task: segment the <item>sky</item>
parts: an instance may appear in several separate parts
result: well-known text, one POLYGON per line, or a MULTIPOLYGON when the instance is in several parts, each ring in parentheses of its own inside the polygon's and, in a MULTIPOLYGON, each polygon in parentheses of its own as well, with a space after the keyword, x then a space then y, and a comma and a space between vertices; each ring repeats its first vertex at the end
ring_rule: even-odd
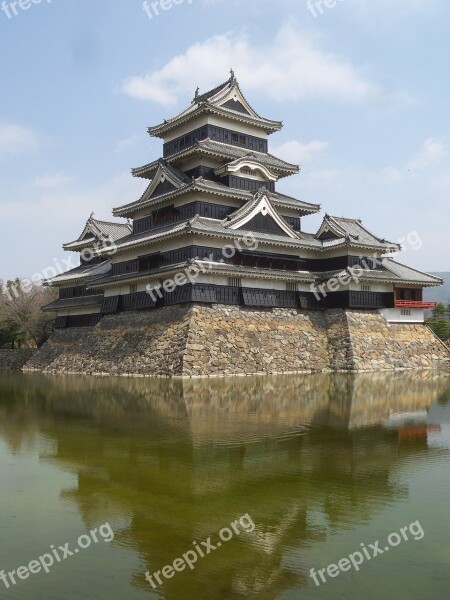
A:
POLYGON ((138 199, 148 181, 131 177, 131 169, 162 156, 162 140, 149 137, 146 128, 174 115, 190 103, 198 85, 201 93, 227 80, 231 66, 249 103, 263 116, 285 122, 283 130, 269 137, 269 151, 301 166, 301 174, 279 181, 277 189, 306 201, 322 204, 322 214, 303 219, 304 231, 317 231, 324 213, 362 219, 367 228, 390 241, 401 241, 405 249, 397 258, 424 271, 450 271, 448 248, 450 193, 450 125, 449 112, 450 2, 443 0, 335 0, 253 0, 160 0, 144 6, 142 0, 29 0, 0 2, 0 51, 3 59, 0 75, 0 279, 33 276, 68 258, 61 245, 78 238, 91 212, 99 219, 112 220, 111 209, 138 199))

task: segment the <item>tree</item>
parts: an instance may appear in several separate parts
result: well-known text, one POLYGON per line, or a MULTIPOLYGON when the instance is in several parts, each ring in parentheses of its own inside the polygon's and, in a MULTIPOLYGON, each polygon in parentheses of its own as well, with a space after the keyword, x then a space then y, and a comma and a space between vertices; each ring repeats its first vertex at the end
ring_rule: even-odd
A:
POLYGON ((433 319, 438 319, 446 316, 447 312, 447 307, 442 303, 438 303, 436 307, 433 309, 432 313, 433 319))
POLYGON ((15 343, 16 337, 16 331, 14 325, 11 323, 0 323, 0 348, 13 348, 15 343))
POLYGON ((442 340, 446 342, 450 341, 450 325, 446 319, 442 319, 428 323, 430 327, 437 336, 442 340))
POLYGON ((37 284, 25 285, 17 278, 14 282, 9 281, 4 285, 0 285, 1 290, 0 297, 0 330, 2 334, 0 338, 4 345, 13 347, 16 345, 30 347, 40 346, 48 339, 52 329, 51 325, 54 318, 54 314, 41 312, 41 307, 56 299, 56 293, 54 289, 37 284))

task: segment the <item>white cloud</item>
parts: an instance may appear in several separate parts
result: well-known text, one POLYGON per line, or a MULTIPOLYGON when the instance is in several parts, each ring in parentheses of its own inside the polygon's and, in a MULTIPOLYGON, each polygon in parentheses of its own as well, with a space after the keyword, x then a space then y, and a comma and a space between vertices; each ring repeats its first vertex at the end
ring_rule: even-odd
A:
POLYGON ((50 189, 56 188, 70 181, 70 177, 69 179, 64 173, 60 172, 52 175, 46 175, 36 178, 34 182, 34 186, 39 188, 50 189))
POLYGON ((296 140, 292 140, 287 142, 286 142, 279 146, 272 149, 271 153, 285 160, 296 164, 300 164, 327 149, 329 145, 327 141, 314 140, 308 143, 303 143, 296 140))
POLYGON ((423 171, 441 164, 444 159, 448 156, 448 150, 443 142, 434 138, 428 138, 424 143, 422 148, 418 154, 413 159, 407 163, 406 167, 408 171, 423 171))
POLYGON ((406 176, 417 175, 435 169, 441 165, 450 154, 445 144, 439 139, 430 137, 424 141, 422 148, 418 151, 414 157, 407 161, 404 165, 398 166, 392 165, 385 167, 378 172, 374 173, 369 176, 369 181, 372 183, 388 184, 401 182, 406 176))
POLYGON ((139 140, 140 136, 136 134, 134 134, 128 138, 118 141, 115 149, 117 153, 119 153, 130 147, 134 146, 139 140))
POLYGON ((193 45, 160 68, 144 76, 132 76, 123 83, 122 91, 130 96, 167 105, 175 105, 181 97, 191 94, 198 83, 202 92, 218 84, 218 78, 223 79, 232 64, 239 79, 245 82, 245 88, 276 100, 329 99, 334 102, 338 100, 353 103, 385 101, 391 95, 373 82, 348 60, 322 47, 320 38, 308 32, 301 32, 292 25, 285 25, 272 41, 266 39, 259 43, 252 43, 246 34, 231 34, 217 35, 193 45))
POLYGON ((0 122, 0 158, 7 156, 15 156, 23 154, 31 154, 36 152, 39 147, 39 141, 35 132, 20 125, 12 123, 0 122))

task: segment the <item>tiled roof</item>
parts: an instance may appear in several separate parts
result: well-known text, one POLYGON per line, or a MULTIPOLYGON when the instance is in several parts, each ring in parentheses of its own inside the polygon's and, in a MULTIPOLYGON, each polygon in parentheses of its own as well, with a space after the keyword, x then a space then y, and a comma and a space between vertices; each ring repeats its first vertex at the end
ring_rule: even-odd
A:
POLYGON ((108 239, 114 242, 129 234, 132 228, 130 224, 126 223, 121 223, 102 221, 95 219, 91 215, 78 239, 72 242, 63 245, 64 250, 78 250, 88 246, 97 240, 100 241, 108 239))
POLYGON ((218 142, 208 138, 198 142, 198 147, 206 152, 217 155, 234 160, 238 158, 249 157, 254 157, 263 164, 276 170, 287 171, 291 173, 299 173, 299 166, 283 160, 269 153, 258 152, 253 150, 249 151, 249 149, 218 142))
POLYGON ((164 159, 159 159, 159 164, 164 175, 180 187, 186 184, 191 183, 192 179, 179 169, 173 166, 164 159))
POLYGON ((150 135, 161 137, 165 133, 196 116, 204 112, 221 114, 231 119, 249 123, 265 128, 269 132, 278 131, 283 127, 281 122, 263 118, 252 108, 244 97, 237 81, 233 74, 228 81, 205 93, 201 94, 197 92, 191 104, 179 114, 172 118, 164 120, 161 124, 149 128, 150 135), (242 103, 246 108, 245 112, 231 108, 227 103, 234 96, 238 97, 242 103))
MULTIPOLYGON (((197 141, 194 145, 165 158, 164 160, 169 164, 176 162, 179 158, 184 158, 192 154, 206 154, 232 161, 246 157, 253 157, 262 164, 268 168, 276 171, 281 176, 289 174, 295 174, 299 172, 299 166, 294 164, 289 163, 268 153, 264 153, 220 142, 208 138, 204 140, 197 141)), ((131 173, 135 176, 152 179, 160 161, 156 160, 143 166, 133 169, 131 173)))
POLYGON ((307 213, 311 214, 319 212, 321 208, 320 204, 309 203, 305 201, 286 195, 276 192, 268 192, 268 195, 271 201, 275 205, 277 205, 297 209, 301 209, 307 213))
MULTIPOLYGON (((366 228, 365 228, 360 220, 340 217, 334 217, 326 214, 317 235, 318 239, 326 231, 333 233, 336 237, 336 241, 343 238, 350 243, 356 246, 370 246, 384 249, 387 251, 400 251, 400 245, 379 237, 373 234, 366 228)), ((327 242, 329 246, 332 246, 335 240, 334 239, 323 240, 327 242)))
POLYGON ((285 236, 259 232, 254 232, 243 229, 233 230, 225 226, 226 221, 220 221, 203 217, 196 216, 190 220, 160 228, 156 230, 139 234, 132 234, 121 240, 117 245, 118 250, 136 246, 143 245, 186 233, 193 233, 208 234, 219 237, 224 237, 233 239, 248 238, 250 235, 262 243, 269 243, 297 248, 313 248, 322 249, 322 242, 314 237, 314 235, 301 232, 296 232, 296 239, 285 236))
POLYGON ((413 283, 417 282, 418 283, 433 285, 443 285, 443 280, 439 278, 417 270, 398 262, 391 258, 384 258, 382 261, 384 267, 395 276, 404 281, 408 281, 413 283))
POLYGON ((45 283, 49 285, 61 285, 65 283, 73 283, 77 281, 88 281, 94 277, 98 277, 109 271, 111 267, 111 260, 106 260, 100 264, 94 265, 81 265, 73 269, 55 277, 47 280, 45 283))
POLYGON ((442 285, 443 281, 440 279, 423 272, 413 269, 396 261, 391 258, 381 258, 381 269, 352 271, 349 267, 347 269, 324 272, 315 272, 316 277, 323 281, 346 275, 355 276, 361 281, 372 281, 409 284, 413 285, 416 284, 423 286, 435 286, 442 285))
MULTIPOLYGON (((165 201, 171 199, 188 192, 197 191, 221 195, 230 196, 234 198, 241 199, 245 202, 252 198, 255 193, 230 187, 218 182, 211 181, 202 177, 199 177, 194 180, 189 180, 178 189, 174 190, 153 198, 152 197, 146 198, 146 191, 140 199, 129 204, 119 207, 113 209, 113 215, 132 215, 135 210, 141 209, 146 207, 160 204, 165 201)), ((267 192, 269 198, 273 204, 282 207, 292 208, 306 214, 314 214, 320 210, 320 205, 308 203, 279 193, 267 192)))
POLYGON ((268 216, 274 221, 279 230, 282 230, 287 235, 292 238, 298 237, 292 226, 279 214, 272 204, 265 189, 261 188, 258 192, 241 207, 233 213, 227 216, 223 223, 228 228, 239 229, 246 225, 253 215, 261 214, 268 216))
POLYGON ((242 228, 238 229, 231 229, 225 225, 226 221, 222 222, 202 217, 195 217, 191 222, 191 227, 193 231, 229 236, 236 238, 243 238, 252 236, 258 241, 292 246, 301 248, 302 247, 312 248, 310 247, 322 248, 321 242, 313 237, 301 232, 296 232, 297 238, 291 238, 286 236, 262 232, 256 232, 242 228))
MULTIPOLYGON (((195 232, 227 237, 237 238, 252 235, 261 242, 294 247, 315 249, 323 251, 340 246, 358 248, 366 248, 387 252, 393 249, 393 244, 379 242, 373 236, 354 238, 348 236, 330 240, 320 240, 316 235, 304 232, 295 232, 296 240, 285 236, 240 229, 231 231, 227 226, 227 220, 221 221, 204 217, 196 216, 189 221, 168 225, 155 231, 142 233, 137 235, 131 234, 116 244, 118 249, 134 246, 178 235, 184 232, 195 232)), ((207 185, 214 184, 207 181, 207 185)))
POLYGON ((96 295, 79 297, 67 299, 59 299, 41 308, 44 311, 53 311, 61 309, 77 307, 95 306, 101 304, 103 300, 103 294, 96 295))

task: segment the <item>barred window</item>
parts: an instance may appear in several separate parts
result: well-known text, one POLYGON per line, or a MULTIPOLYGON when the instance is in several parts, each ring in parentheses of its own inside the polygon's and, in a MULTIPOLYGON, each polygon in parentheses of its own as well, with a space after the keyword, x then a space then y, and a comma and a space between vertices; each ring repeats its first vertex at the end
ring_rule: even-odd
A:
POLYGON ((229 278, 228 279, 228 286, 233 287, 241 287, 242 285, 242 283, 241 278, 237 277, 231 277, 229 278))

